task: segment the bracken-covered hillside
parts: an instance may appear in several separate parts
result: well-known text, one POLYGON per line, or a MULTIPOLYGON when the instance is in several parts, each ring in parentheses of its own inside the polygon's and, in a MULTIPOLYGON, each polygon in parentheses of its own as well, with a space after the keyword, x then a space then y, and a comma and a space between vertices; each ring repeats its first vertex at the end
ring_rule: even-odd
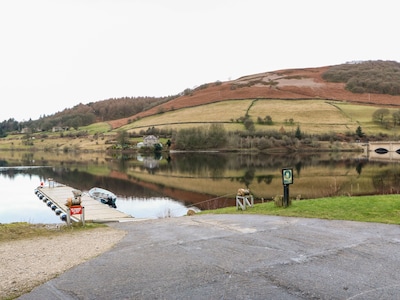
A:
MULTIPOLYGON (((264 98, 265 99, 317 99, 315 98, 341 100, 351 102, 392 106, 396 106, 400 105, 400 95, 393 95, 374 93, 355 93, 349 90, 346 85, 346 81, 340 82, 332 82, 324 79, 324 75, 333 68, 338 66, 325 66, 327 67, 281 70, 245 76, 231 81, 204 84, 193 90, 187 89, 178 97, 147 110, 126 118, 115 120, 109 122, 113 128, 117 128, 126 124, 131 120, 171 110, 175 110, 180 108, 196 106, 214 102, 235 99, 264 98)), ((393 62, 374 62, 378 69, 386 72, 385 66, 392 67, 400 64, 393 62)), ((358 62, 358 63, 339 65, 355 70, 363 64, 372 63, 370 62, 358 62)), ((382 78, 375 73, 376 78, 382 78)), ((354 76, 358 76, 356 71, 354 76)), ((365 76, 365 67, 363 75, 365 76)))

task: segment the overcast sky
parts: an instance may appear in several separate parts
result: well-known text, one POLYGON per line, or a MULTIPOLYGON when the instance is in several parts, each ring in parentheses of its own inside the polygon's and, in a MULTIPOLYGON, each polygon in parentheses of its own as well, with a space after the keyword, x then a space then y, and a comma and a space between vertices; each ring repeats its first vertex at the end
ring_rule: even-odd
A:
POLYGON ((400 62, 400 44, 398 34, 400 21, 395 0, 370 1, 344 0, 101 0, 0 0, 0 97, 1 101, 0 122, 10 118, 20 121, 39 118, 79 104, 126 96, 169 96, 204 83, 234 79, 242 76, 281 69, 317 67, 340 64, 355 60, 394 60, 400 62))

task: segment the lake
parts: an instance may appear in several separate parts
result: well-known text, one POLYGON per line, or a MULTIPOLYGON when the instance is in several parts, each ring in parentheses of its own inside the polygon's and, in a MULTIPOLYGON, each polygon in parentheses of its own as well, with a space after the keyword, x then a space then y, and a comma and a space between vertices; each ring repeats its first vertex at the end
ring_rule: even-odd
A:
POLYGON ((146 157, 139 155, 127 155, 109 156, 100 153, 92 154, 14 153, 0 152, 0 192, 2 196, 0 210, 0 223, 22 222, 39 223, 61 223, 60 219, 34 194, 34 189, 42 182, 50 178, 58 182, 86 192, 95 185, 113 191, 117 196, 117 209, 132 215, 137 218, 154 218, 177 217, 186 215, 188 208, 211 209, 235 205, 236 192, 240 188, 249 188, 255 198, 255 202, 270 201, 277 195, 283 195, 282 168, 293 168, 294 183, 289 187, 289 196, 294 199, 308 199, 344 195, 394 194, 400 192, 400 164, 396 161, 371 161, 357 153, 310 153, 306 155, 293 154, 275 155, 262 155, 230 153, 172 153, 166 156, 154 155, 146 157))
MULTIPOLYGON (((40 184, 44 180, 40 176, 27 174, 16 174, 11 177, 1 173, 0 178, 0 194, 4 196, 0 201, 0 223, 24 222, 33 223, 43 223, 47 224, 58 223, 63 223, 60 219, 46 204, 39 200, 34 191, 40 184)), ((156 197, 142 198, 117 196, 117 209, 138 218, 156 218, 177 217, 186 215, 188 208, 181 203, 167 197, 156 197)))

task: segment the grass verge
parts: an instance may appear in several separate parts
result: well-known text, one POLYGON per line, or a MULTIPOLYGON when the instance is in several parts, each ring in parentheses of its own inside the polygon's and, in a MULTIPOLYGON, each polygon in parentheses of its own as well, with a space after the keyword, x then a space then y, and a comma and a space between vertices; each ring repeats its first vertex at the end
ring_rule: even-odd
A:
POLYGON ((310 200, 304 200, 292 201, 292 204, 286 208, 278 207, 272 202, 257 204, 252 207, 248 208, 244 211, 235 209, 237 207, 230 207, 209 211, 205 211, 201 213, 226 214, 260 214, 293 217, 315 218, 335 220, 344 220, 393 224, 400 224, 400 195, 378 195, 376 196, 370 196, 348 197, 347 196, 326 198, 321 198, 310 200))
MULTIPOLYGON (((230 207, 213 210, 202 211, 201 214, 259 214, 292 217, 314 218, 334 220, 343 220, 392 224, 400 224, 400 195, 377 195, 375 196, 366 196, 350 197, 346 196, 293 201, 291 205, 286 208, 278 207, 272 202, 268 202, 254 205, 254 207, 249 207, 244 211, 235 209, 237 207, 230 207)), ((85 227, 76 224, 70 227, 65 225, 18 223, 12 223, 10 224, 0 224, 0 243, 14 240, 44 236, 52 236, 65 233, 69 233, 106 226, 105 224, 91 223, 87 223, 85 227)))
POLYGON ((103 224, 93 223, 86 223, 84 228, 78 224, 73 224, 72 226, 52 224, 32 224, 24 222, 15 222, 17 223, 4 224, 0 224, 0 243, 5 242, 16 240, 39 237, 42 236, 52 236, 65 233, 69 233, 101 227, 107 226, 103 224))

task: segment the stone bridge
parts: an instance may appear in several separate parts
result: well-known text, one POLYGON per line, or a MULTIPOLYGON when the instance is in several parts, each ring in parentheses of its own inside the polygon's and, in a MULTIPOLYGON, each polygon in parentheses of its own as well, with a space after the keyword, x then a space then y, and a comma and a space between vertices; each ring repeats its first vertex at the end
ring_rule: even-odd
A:
POLYGON ((390 161, 400 161, 400 142, 396 141, 382 141, 380 142, 369 142, 367 146, 367 155, 369 160, 390 161))

